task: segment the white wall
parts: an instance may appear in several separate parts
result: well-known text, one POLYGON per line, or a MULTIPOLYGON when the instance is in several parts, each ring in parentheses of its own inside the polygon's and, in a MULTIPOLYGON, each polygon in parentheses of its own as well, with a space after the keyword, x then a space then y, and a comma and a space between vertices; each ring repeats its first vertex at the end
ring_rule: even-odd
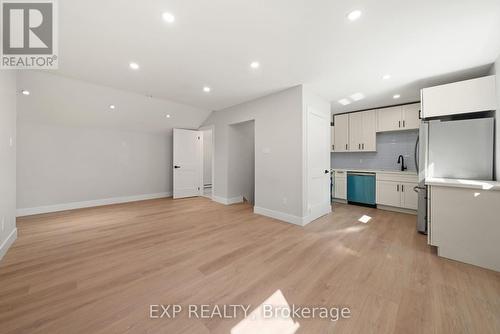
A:
POLYGON ((213 137, 212 130, 203 130, 203 181, 204 185, 212 184, 212 165, 213 137))
POLYGON ((172 138, 166 134, 155 134, 96 128, 85 128, 29 123, 20 123, 18 129, 18 195, 17 202, 20 210, 45 206, 112 198, 151 194, 170 194, 172 186, 171 166, 172 162, 172 138))
POLYGON ((228 194, 229 198, 234 198, 240 196, 244 198, 250 203, 254 204, 255 172, 255 130, 254 121, 249 121, 229 126, 228 133, 229 144, 228 169, 228 194))
POLYGON ((283 220, 298 222, 303 216, 303 196, 302 181, 303 177, 302 126, 303 109, 302 98, 302 86, 296 86, 280 92, 239 105, 215 112, 205 121, 204 125, 214 125, 214 150, 215 166, 214 189, 215 199, 228 199, 230 195, 228 185, 229 125, 255 119, 255 211, 277 217, 283 220))
POLYGON ((22 72, 18 78, 18 86, 31 92, 30 96, 18 95, 18 126, 17 203, 18 213, 22 215, 71 208, 169 195, 172 190, 172 127, 197 128, 210 112, 172 102, 153 98, 40 72, 22 72), (113 112, 108 108, 111 103, 117 106, 113 112), (172 117, 166 118, 166 113, 172 117))
POLYGON ((10 246, 14 241, 17 235, 16 224, 16 120, 16 72, 4 70, 0 72, 0 259, 4 256, 10 246))

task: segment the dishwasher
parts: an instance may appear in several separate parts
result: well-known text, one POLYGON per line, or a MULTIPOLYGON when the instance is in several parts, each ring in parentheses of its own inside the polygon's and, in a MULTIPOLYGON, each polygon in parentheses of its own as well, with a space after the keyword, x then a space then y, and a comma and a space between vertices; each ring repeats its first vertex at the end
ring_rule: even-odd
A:
POLYGON ((374 173, 352 172, 347 172, 347 197, 348 203, 373 207, 376 207, 376 179, 374 173))

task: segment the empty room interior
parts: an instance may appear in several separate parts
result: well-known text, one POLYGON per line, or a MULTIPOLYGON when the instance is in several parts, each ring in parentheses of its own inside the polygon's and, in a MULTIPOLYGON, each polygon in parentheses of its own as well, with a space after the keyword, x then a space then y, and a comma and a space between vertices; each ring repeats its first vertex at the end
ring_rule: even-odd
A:
POLYGON ((397 1, 393 0, 272 0, 264 1, 0 0, 1 41, 0 88, 0 333, 103 333, 270 333, 500 333, 500 0, 397 1))

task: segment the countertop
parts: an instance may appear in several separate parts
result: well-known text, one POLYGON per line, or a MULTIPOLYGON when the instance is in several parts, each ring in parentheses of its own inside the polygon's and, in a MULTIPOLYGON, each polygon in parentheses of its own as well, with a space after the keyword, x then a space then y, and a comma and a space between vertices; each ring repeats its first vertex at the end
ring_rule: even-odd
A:
POLYGON ((485 190, 489 190, 500 191, 500 182, 494 181, 469 180, 465 179, 436 178, 435 178, 427 178, 425 182, 426 185, 435 186, 440 186, 453 187, 474 189, 485 190))
POLYGON ((398 170, 380 169, 359 169, 353 168, 355 169, 343 168, 334 168, 331 170, 336 171, 346 171, 350 172, 371 173, 389 173, 394 174, 407 175, 416 176, 418 172, 414 171, 407 171, 409 170, 403 171, 398 170))

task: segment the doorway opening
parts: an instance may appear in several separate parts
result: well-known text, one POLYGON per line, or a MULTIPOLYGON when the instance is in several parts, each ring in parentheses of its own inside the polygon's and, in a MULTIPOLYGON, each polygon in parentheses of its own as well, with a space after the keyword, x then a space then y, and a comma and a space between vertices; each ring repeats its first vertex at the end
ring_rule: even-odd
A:
POLYGON ((203 135, 203 190, 202 194, 203 196, 211 199, 213 196, 213 153, 214 147, 213 128, 208 128, 206 129, 202 129, 203 135))
POLYGON ((233 203, 245 201, 253 205, 255 201, 255 121, 252 120, 230 125, 228 133, 228 185, 228 200, 233 203))

